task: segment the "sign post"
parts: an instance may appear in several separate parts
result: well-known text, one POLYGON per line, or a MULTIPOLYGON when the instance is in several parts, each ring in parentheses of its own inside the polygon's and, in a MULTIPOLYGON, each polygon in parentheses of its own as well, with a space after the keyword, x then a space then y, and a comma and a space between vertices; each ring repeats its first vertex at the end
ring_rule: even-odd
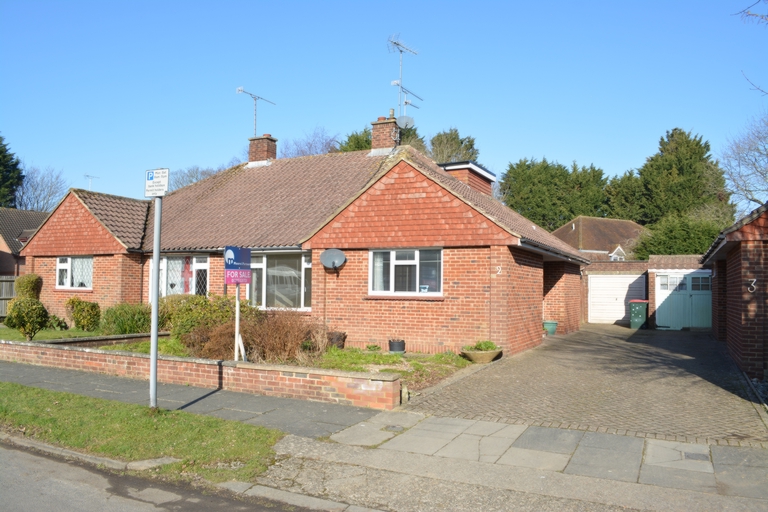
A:
POLYGON ((151 312, 150 384, 150 408, 157 409, 157 368, 159 293, 159 274, 162 204, 162 197, 166 194, 168 187, 169 169, 157 169, 146 171, 145 192, 145 197, 154 197, 153 263, 150 288, 151 312))
POLYGON ((246 357, 244 345, 240 333, 240 284, 251 284, 251 256, 250 249, 231 246, 227 246, 224 253, 225 267, 225 284, 236 284, 235 338, 234 361, 239 360, 239 356, 246 362, 246 357))

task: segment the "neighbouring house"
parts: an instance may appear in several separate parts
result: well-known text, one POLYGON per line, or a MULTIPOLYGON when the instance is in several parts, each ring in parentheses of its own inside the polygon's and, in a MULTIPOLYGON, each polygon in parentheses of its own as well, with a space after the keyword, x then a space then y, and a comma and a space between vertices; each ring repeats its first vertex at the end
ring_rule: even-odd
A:
POLYGON ((584 216, 578 216, 551 233, 579 251, 583 256, 589 258, 591 263, 582 270, 582 322, 625 325, 630 325, 630 300, 647 298, 647 277, 648 263, 644 261, 630 261, 631 251, 644 228, 634 221, 584 216))
MULTIPOLYGON (((242 298, 262 308, 292 308, 323 320, 329 327, 346 332, 348 346, 384 345, 392 337, 405 338, 408 351, 432 353, 459 350, 464 345, 489 338, 511 354, 541 343, 543 319, 558 321, 559 334, 578 330, 580 321, 580 267, 590 262, 586 256, 490 196, 494 175, 472 161, 438 165, 412 148, 396 145, 397 127, 393 116, 372 122, 373 150, 277 159, 277 140, 269 135, 250 139, 249 161, 164 196, 162 203, 160 294, 197 293, 231 294, 224 283, 223 251, 226 245, 251 249, 252 283, 241 291, 242 298), (319 257, 326 249, 342 249, 347 261, 337 269, 323 267, 319 257)), ((120 302, 148 302, 153 238, 153 202, 72 189, 22 250, 30 269, 44 277, 42 301, 53 313, 63 314, 65 301, 74 294, 107 307, 120 302)))
POLYGON ((38 228, 46 218, 49 213, 26 210, 20 210, 1 207, 0 212, 0 276, 16 276, 24 274, 25 258, 20 255, 20 251, 32 232, 38 228))
POLYGON ((711 310, 713 335, 719 340, 726 342, 729 352, 740 368, 751 378, 768 379, 768 294, 765 287, 768 282, 768 202, 728 228, 722 231, 700 260, 702 264, 711 267, 712 306, 711 310))
POLYGON ((646 228, 630 220, 579 216, 552 232, 552 234, 578 250, 593 262, 600 261, 624 261, 628 259, 639 237, 646 228))

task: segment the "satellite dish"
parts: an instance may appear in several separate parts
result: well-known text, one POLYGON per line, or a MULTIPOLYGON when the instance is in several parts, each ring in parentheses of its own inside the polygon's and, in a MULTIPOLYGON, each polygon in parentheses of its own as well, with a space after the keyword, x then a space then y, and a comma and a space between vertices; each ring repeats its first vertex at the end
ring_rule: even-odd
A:
POLYGON ((414 119, 409 116, 399 116, 396 120, 397 126, 402 129, 408 129, 414 127, 414 119))
POLYGON ((342 266, 346 261, 346 257, 342 251, 337 249, 327 249, 321 253, 320 257, 320 261, 325 268, 333 269, 336 270, 342 266))

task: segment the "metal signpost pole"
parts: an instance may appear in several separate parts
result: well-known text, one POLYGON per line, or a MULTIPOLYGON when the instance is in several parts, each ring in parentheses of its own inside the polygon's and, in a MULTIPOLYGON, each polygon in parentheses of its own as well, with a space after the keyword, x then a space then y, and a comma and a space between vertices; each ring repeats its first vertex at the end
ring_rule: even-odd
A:
MULTIPOLYGON (((236 285, 236 301, 235 324, 235 361, 239 360, 238 359, 238 355, 240 346, 239 342, 240 338, 240 285, 238 282, 236 285)), ((245 355, 243 352, 242 357, 245 361, 245 355)))
POLYGON ((160 255, 160 238, 162 207, 162 197, 156 197, 154 201, 155 213, 154 219, 153 264, 151 278, 151 329, 150 372, 150 408, 157 408, 157 371, 158 337, 159 297, 159 277, 160 255))
POLYGON ((161 237, 162 197, 168 192, 169 169, 158 169, 146 171, 145 190, 145 197, 154 197, 154 220, 152 269, 150 283, 151 317, 150 377, 150 408, 157 409, 157 372, 159 297, 159 277, 161 237))

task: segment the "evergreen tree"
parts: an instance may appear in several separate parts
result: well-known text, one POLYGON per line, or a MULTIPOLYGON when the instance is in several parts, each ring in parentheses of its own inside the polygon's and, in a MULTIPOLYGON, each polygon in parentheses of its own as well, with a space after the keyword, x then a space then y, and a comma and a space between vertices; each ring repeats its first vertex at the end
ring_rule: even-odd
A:
POLYGON ((633 170, 625 172, 621 177, 616 176, 612 178, 605 187, 605 192, 607 204, 607 213, 609 217, 619 219, 631 220, 639 223, 642 216, 643 192, 642 182, 639 177, 633 170))
POLYGON ((465 161, 477 161, 479 155, 479 151, 475 146, 475 138, 470 136, 461 137, 456 128, 450 128, 449 130, 438 133, 430 139, 429 155, 436 163, 445 163, 465 161))
POLYGON ((22 185, 24 177, 22 173, 21 161, 12 153, 11 153, 2 136, 0 136, 0 207, 16 208, 16 197, 17 189, 22 185))
POLYGON ((364 150, 370 150, 372 147, 372 135, 370 127, 365 127, 362 131, 349 133, 343 142, 339 144, 338 149, 341 152, 346 152, 364 150))
POLYGON ((703 254, 715 239, 722 229, 721 225, 711 220, 697 218, 693 215, 681 215, 673 213, 666 216, 658 223, 650 227, 648 231, 644 232, 634 249, 635 258, 646 260, 649 255, 703 254))
POLYGON ((602 170, 591 165, 587 167, 580 167, 574 162, 570 169, 556 162, 548 162, 545 157, 542 161, 523 159, 514 164, 510 164, 507 171, 500 181, 500 193, 506 205, 537 224, 550 231, 554 230, 575 217, 581 215, 601 217, 605 215, 605 198, 604 189, 607 181, 602 170))

